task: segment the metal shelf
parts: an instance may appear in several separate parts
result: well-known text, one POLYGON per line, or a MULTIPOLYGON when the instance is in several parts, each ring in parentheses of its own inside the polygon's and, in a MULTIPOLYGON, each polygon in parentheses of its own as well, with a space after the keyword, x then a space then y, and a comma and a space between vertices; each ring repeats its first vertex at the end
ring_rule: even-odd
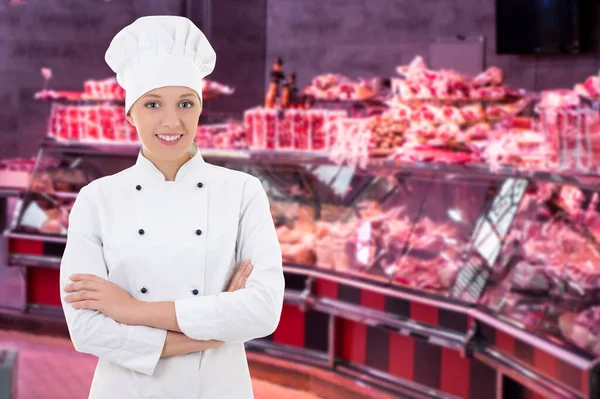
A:
MULTIPOLYGON (((443 175, 445 180, 457 178, 504 180, 511 178, 522 178, 535 181, 572 185, 593 190, 597 189, 600 184, 600 174, 583 173, 567 171, 522 170, 514 167, 506 166, 493 169, 488 165, 480 164, 460 165, 436 163, 406 163, 399 161, 387 159, 371 159, 365 170, 376 172, 381 171, 392 171, 420 175, 427 177, 443 175)), ((337 166, 330 158, 328 153, 322 152, 249 150, 200 149, 201 154, 210 160, 250 161, 254 164, 295 164, 328 165, 337 166)), ((42 149, 52 152, 100 157, 132 157, 137 156, 141 144, 79 143, 59 142, 49 138, 42 143, 42 149)))
POLYGON ((370 326, 384 329, 398 333, 403 335, 425 340, 435 345, 450 348, 459 351, 467 344, 467 335, 429 326, 412 320, 403 318, 387 313, 370 309, 357 305, 348 304, 342 301, 328 298, 319 298, 308 296, 306 300, 310 307, 320 312, 326 313, 330 315, 357 322, 370 326))
POLYGON ((61 259, 60 257, 56 257, 37 255, 9 254, 7 266, 12 267, 18 266, 19 267, 37 267, 55 269, 60 269, 61 259))
POLYGON ((475 306, 475 304, 461 301, 438 294, 403 286, 392 282, 391 280, 383 281, 376 276, 370 276, 366 273, 358 274, 359 273, 338 272, 331 270, 320 268, 316 266, 311 267, 288 264, 284 264, 284 272, 292 274, 298 274, 305 275, 309 277, 326 279, 341 284, 361 289, 365 289, 380 294, 398 298, 444 309, 452 311, 465 313, 468 308, 475 306))
POLYGON ((7 187, 6 187, 0 187, 0 197, 19 197, 26 192, 24 189, 7 187))
POLYGON ((493 327, 528 344, 541 349, 570 364, 580 369, 585 370, 591 369, 594 364, 594 358, 581 350, 567 345, 562 345, 555 340, 551 341, 541 336, 529 331, 522 329, 507 321, 503 321, 497 316, 488 314, 488 312, 477 309, 469 309, 468 314, 474 319, 480 321, 493 327))
POLYGON ((50 195, 58 198, 67 199, 76 199, 78 193, 72 192, 65 192, 59 191, 55 191, 49 194, 50 195))

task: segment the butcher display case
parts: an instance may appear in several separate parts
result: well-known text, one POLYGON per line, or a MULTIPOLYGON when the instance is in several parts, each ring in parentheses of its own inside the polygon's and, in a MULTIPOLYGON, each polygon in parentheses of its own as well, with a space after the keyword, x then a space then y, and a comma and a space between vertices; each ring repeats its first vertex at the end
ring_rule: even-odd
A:
MULTIPOLYGON (((206 149, 201 152, 208 162, 249 173, 260 178, 268 195, 282 249, 286 279, 286 301, 280 324, 272 336, 247 344, 250 349, 331 368, 400 395, 449 398, 514 397, 599 397, 598 372, 600 309, 598 257, 600 233, 600 197, 593 189, 597 182, 567 174, 500 171, 477 165, 401 164, 393 160, 371 159, 365 168, 334 164, 326 154, 314 152, 206 149)), ((139 145, 70 144, 49 138, 43 143, 29 188, 20 203, 10 229, 5 234, 9 265, 25 270, 27 312, 61 315, 57 272, 66 240, 69 211, 79 190, 90 181, 117 172, 134 164, 139 145)))

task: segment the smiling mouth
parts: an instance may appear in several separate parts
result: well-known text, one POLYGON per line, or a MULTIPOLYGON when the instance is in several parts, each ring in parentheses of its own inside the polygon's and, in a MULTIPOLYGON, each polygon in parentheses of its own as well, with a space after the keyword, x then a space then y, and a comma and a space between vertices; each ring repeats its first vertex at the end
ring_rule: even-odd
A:
POLYGON ((156 134, 155 136, 161 140, 167 142, 175 142, 179 140, 183 135, 184 134, 156 134))

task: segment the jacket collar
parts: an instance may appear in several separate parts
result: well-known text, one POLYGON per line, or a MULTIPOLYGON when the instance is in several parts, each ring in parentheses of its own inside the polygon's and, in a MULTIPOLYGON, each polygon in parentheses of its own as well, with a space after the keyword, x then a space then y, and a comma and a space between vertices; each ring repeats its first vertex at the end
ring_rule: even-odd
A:
MULTIPOLYGON (((188 151, 191 157, 192 158, 181 166, 176 174, 175 181, 195 181, 202 175, 201 170, 205 163, 205 162, 197 146, 194 142, 190 147, 188 151)), ((162 172, 149 160, 142 154, 142 149, 140 148, 135 165, 134 167, 138 175, 151 181, 166 181, 162 172)))

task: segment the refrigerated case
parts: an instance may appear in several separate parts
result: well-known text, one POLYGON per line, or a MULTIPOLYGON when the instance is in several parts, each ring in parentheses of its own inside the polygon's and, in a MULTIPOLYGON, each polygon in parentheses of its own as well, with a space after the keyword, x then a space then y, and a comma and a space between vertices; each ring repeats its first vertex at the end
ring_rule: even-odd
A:
MULTIPOLYGON (((399 164, 389 160, 371 160, 366 168, 335 165, 327 154, 314 152, 201 150, 207 162, 250 173, 261 180, 268 195, 283 254, 286 279, 286 302, 279 327, 272 336, 248 344, 249 348, 273 355, 281 355, 320 365, 400 394, 436 397, 500 397, 517 392, 533 391, 545 397, 599 397, 596 359, 600 354, 598 298, 600 270, 596 272, 600 210, 595 178, 505 169, 500 171, 474 165, 399 164)), ((56 158, 59 166, 36 169, 11 228, 5 233, 9 265, 25 270, 27 312, 61 315, 57 272, 66 240, 69 211, 82 185, 133 165, 139 149, 137 145, 69 144, 47 139, 40 150, 39 159, 56 158)))

